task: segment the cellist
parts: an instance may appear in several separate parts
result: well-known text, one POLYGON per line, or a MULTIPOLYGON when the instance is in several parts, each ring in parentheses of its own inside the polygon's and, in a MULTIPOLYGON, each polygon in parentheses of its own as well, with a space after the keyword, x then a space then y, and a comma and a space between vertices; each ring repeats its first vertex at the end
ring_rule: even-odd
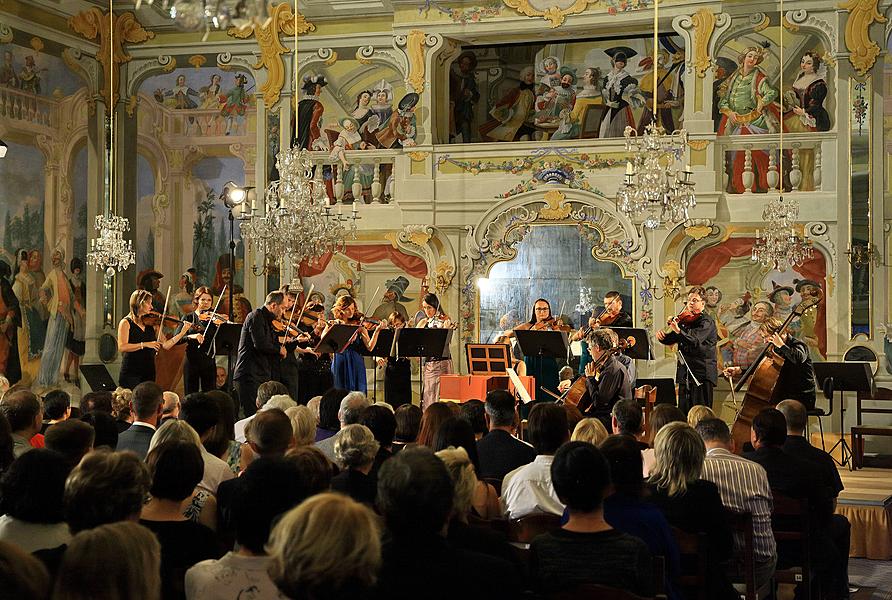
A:
MULTIPOLYGON (((604 296, 603 302, 604 308, 597 317, 593 315, 588 318, 588 327, 582 327, 570 337, 570 341, 585 340, 591 331, 602 326, 619 327, 633 327, 633 321, 631 315, 623 311, 623 304, 622 297, 618 291, 609 291, 604 296)), ((586 366, 592 359, 588 351, 588 344, 583 342, 579 366, 580 372, 584 372, 586 366)))
POLYGON ((686 415, 692 406, 700 404, 712 408, 713 398, 713 390, 717 382, 717 357, 716 353, 717 331, 714 320, 703 312, 705 308, 705 291, 702 286, 691 287, 688 293, 685 308, 681 313, 668 321, 669 331, 661 330, 656 333, 657 340, 666 345, 677 344, 677 360, 676 383, 678 387, 678 406, 686 415))
MULTIPOLYGON (((784 322, 775 317, 770 317, 761 324, 759 332, 764 342, 772 345, 774 352, 784 359, 784 363, 779 373, 773 396, 774 400, 794 399, 803 403, 807 407, 813 410, 816 400, 816 380, 808 346, 803 342, 787 332, 779 333, 783 328, 784 322)), ((742 374, 742 367, 732 366, 724 369, 722 374, 726 377, 737 378, 742 374)))
POLYGON ((579 402, 578 407, 585 415, 599 418, 610 431, 610 413, 617 400, 632 398, 632 387, 630 375, 627 369, 611 351, 616 345, 615 334, 609 329, 601 328, 593 331, 589 337, 588 345, 593 361, 587 364, 585 370, 587 393, 579 402))

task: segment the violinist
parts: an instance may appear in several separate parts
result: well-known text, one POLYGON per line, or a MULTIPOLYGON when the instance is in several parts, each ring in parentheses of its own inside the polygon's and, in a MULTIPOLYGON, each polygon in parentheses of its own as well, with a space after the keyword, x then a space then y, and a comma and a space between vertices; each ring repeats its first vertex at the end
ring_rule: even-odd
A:
POLYGON ((273 325, 278 335, 277 340, 286 349, 286 354, 277 361, 274 361, 273 378, 287 387, 290 397, 296 400, 299 396, 299 364, 295 353, 298 344, 297 335, 298 331, 296 324, 291 321, 299 317, 300 307, 296 307, 296 303, 298 294, 297 290, 284 285, 280 290, 283 294, 282 316, 278 322, 273 325))
POLYGON ((668 330, 659 330, 656 335, 658 341, 665 345, 677 344, 677 358, 676 383, 678 387, 678 406, 686 414, 693 405, 703 405, 712 408, 714 387, 717 379, 717 362, 716 358, 717 330, 714 320, 702 311, 706 308, 704 287, 696 286, 689 289, 685 309, 678 315, 668 321, 668 330))
POLYGON ((184 316, 177 332, 181 337, 178 343, 186 343, 184 369, 184 390, 186 395, 200 391, 208 391, 216 389, 216 365, 213 351, 209 349, 218 326, 226 321, 225 317, 213 313, 212 308, 213 299, 209 288, 203 286, 196 289, 192 296, 192 305, 196 310, 184 316))
POLYGON ((320 305, 309 304, 302 321, 306 320, 308 314, 315 314, 319 315, 309 333, 309 340, 297 344, 296 351, 299 357, 298 396, 295 400, 300 404, 306 405, 311 398, 322 395, 334 386, 333 374, 331 368, 332 359, 330 354, 318 354, 314 349, 318 344, 327 327, 327 323, 324 317, 324 307, 320 305))
MULTIPOLYGON (((443 374, 451 374, 453 370, 453 364, 448 346, 445 351, 446 356, 440 357, 430 357, 422 360, 422 375, 423 389, 421 403, 422 410, 426 410, 430 406, 439 400, 440 378, 443 374)), ((442 310, 441 304, 437 296, 432 293, 428 293, 423 296, 421 306, 425 316, 415 325, 420 328, 453 328, 454 326, 450 318, 442 310)))
MULTIPOLYGON (((411 403, 412 394, 411 385, 411 366, 409 358, 392 356, 377 357, 377 364, 384 369, 384 386, 385 402, 394 408, 394 409, 403 404, 411 403)), ((398 311, 392 311, 388 318, 388 324, 391 329, 400 329, 406 326, 406 317, 398 311)))
MULTIPOLYGON (((761 324, 759 332, 764 343, 772 345, 772 350, 784 359, 774 391, 773 398, 777 401, 788 399, 793 399, 801 402, 808 408, 814 408, 816 400, 816 384, 814 371, 808 346, 803 342, 787 332, 778 333, 783 327, 783 321, 775 317, 769 317, 761 324)), ((742 373, 742 368, 738 366, 731 366, 723 369, 723 376, 731 378, 739 378, 742 373)))
POLYGON ((252 311, 245 320, 242 329, 237 354, 236 364, 233 377, 245 417, 255 414, 257 410, 256 405, 257 390, 260 385, 272 379, 273 365, 286 354, 286 350, 278 341, 273 326, 273 321, 282 317, 284 302, 284 294, 279 291, 273 291, 266 296, 264 305, 252 311))
MULTIPOLYGON (((581 328, 571 336, 570 341, 582 340, 593 330, 601 326, 622 327, 633 327, 632 316, 623 311, 623 304, 622 297, 618 291, 610 291, 605 294, 603 301, 604 308, 596 318, 593 314, 589 319, 587 328, 581 328)), ((583 343, 579 366, 579 371, 584 372, 586 365, 592 360, 587 343, 583 343)))
POLYGON ((590 334, 588 344, 592 360, 585 369, 587 393, 580 401, 578 408, 587 416, 595 417, 605 423, 605 427, 610 427, 610 415, 614 404, 619 400, 632 399, 632 381, 628 370, 611 350, 615 348, 617 343, 616 335, 610 329, 598 328, 590 334))
POLYGON ((366 393, 367 389, 366 374, 364 360, 360 352, 363 346, 370 351, 377 344, 378 333, 387 323, 383 321, 379 322, 371 337, 367 328, 363 324, 366 319, 358 310, 355 300, 351 295, 343 295, 336 300, 332 308, 332 313, 335 318, 335 323, 353 325, 360 325, 353 340, 343 352, 334 355, 331 368, 335 387, 355 391, 366 393))
POLYGON ((185 334, 183 331, 163 342, 158 341, 161 327, 160 321, 155 323, 150 318, 153 299, 152 293, 147 290, 135 290, 130 297, 129 303, 130 311, 118 324, 118 349, 123 355, 118 386, 130 389, 145 381, 154 381, 156 377, 155 356, 161 348, 168 349, 180 341, 185 334))

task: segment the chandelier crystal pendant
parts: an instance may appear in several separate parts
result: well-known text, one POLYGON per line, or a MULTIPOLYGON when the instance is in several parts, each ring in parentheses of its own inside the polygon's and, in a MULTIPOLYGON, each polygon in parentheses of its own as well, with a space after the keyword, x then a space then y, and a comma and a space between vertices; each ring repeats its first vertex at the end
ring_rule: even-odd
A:
POLYGON ((795 227, 799 212, 799 206, 797 201, 784 200, 783 195, 779 196, 768 203, 763 211, 763 219, 767 226, 763 231, 757 230, 751 254, 752 261, 760 263, 764 268, 772 268, 782 272, 789 268, 798 267, 813 257, 813 249, 810 240, 796 232, 795 227))
POLYGON ((87 264, 96 267, 97 271, 105 271, 105 275, 110 278, 115 275, 116 271, 120 272, 135 264, 135 253, 132 246, 132 240, 125 240, 122 235, 130 229, 128 218, 113 215, 96 215, 95 222, 96 238, 91 239, 91 247, 87 255, 87 264))

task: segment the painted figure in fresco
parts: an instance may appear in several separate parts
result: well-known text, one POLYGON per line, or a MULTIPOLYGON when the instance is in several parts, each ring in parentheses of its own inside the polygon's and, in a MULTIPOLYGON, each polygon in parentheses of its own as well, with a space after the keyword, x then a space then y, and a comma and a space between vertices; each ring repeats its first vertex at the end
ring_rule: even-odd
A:
POLYGON ((580 78, 583 87, 576 92, 577 99, 584 98, 601 98, 601 92, 600 84, 601 78, 601 71, 596 67, 587 67, 583 72, 580 78))
POLYGON ((349 117, 342 119, 341 124, 342 130, 333 145, 330 155, 330 159, 339 159, 342 165, 344 170, 348 169, 349 165, 344 151, 353 150, 364 150, 373 147, 365 142, 358 130, 358 125, 355 119, 349 117))
POLYGON ((81 359, 85 353, 86 293, 86 284, 83 278, 83 261, 75 256, 70 263, 70 274, 69 282, 72 292, 72 323, 66 343, 67 352, 63 369, 63 374, 65 381, 70 381, 79 386, 79 370, 81 359))
MULTIPOLYGON (((813 310, 805 312, 800 318, 801 328, 801 338, 808 346, 813 360, 823 360, 824 358, 820 350, 820 346, 816 332, 817 318, 817 311, 813 310)), ((794 279, 793 282, 795 289, 800 295, 803 301, 815 297, 820 298, 823 293, 820 284, 814 280, 806 279, 794 279)))
POLYGON ((637 54, 633 49, 625 47, 614 47, 604 51, 610 57, 613 68, 604 79, 602 87, 602 95, 607 109, 604 113, 599 131, 599 138, 622 137, 626 126, 635 126, 631 108, 632 104, 639 105, 643 102, 638 85, 638 80, 631 76, 626 70, 627 61, 637 54))
MULTIPOLYGON (((717 349, 717 361, 720 366, 724 363, 725 357, 722 349, 731 342, 727 328, 721 319, 723 309, 721 302, 723 295, 722 291, 715 286, 709 286, 705 288, 705 307, 703 312, 710 316, 715 322, 718 336, 717 349)), ((727 354, 730 361, 730 349, 727 354)))
POLYGON ((29 271, 35 282, 38 288, 42 286, 46 277, 42 268, 42 251, 33 248, 28 255, 29 267, 29 271))
POLYGON ((187 272, 181 275, 178 281, 178 290, 173 299, 173 312, 178 316, 185 316, 194 312, 193 299, 193 293, 196 288, 194 288, 190 274, 187 272))
POLYGON ((549 56, 544 59, 541 64, 541 71, 542 75, 539 81, 542 85, 552 88, 559 87, 561 79, 560 66, 560 61, 554 56, 549 56))
POLYGON ((373 114, 371 110, 371 104, 372 92, 368 90, 363 90, 357 95, 354 107, 350 115, 356 120, 357 126, 360 126, 368 120, 373 114))
POLYGON ((722 115, 719 109, 719 92, 724 82, 737 70, 738 66, 732 59, 725 57, 718 57, 715 59, 713 87, 713 114, 714 128, 717 132, 721 122, 722 115))
POLYGON ((18 337, 19 347, 19 357, 22 373, 22 380, 29 384, 36 380, 46 335, 46 326, 37 307, 40 305, 39 300, 38 288, 32 275, 29 270, 29 256, 27 250, 18 250, 16 254, 18 261, 18 269, 13 282, 13 291, 18 299, 22 315, 22 320, 18 337))
POLYGON ((492 119, 481 125, 480 130, 481 137, 486 141, 508 141, 531 140, 536 130, 533 121, 536 94, 535 71, 533 67, 529 66, 521 70, 519 74, 519 85, 510 91, 497 102, 490 111, 492 119))
POLYGON ((773 304, 774 310, 773 316, 783 321, 789 316, 792 311, 792 307, 794 288, 789 286, 780 285, 772 280, 772 290, 767 297, 769 301, 773 304))
POLYGON ((455 66, 450 70, 450 141, 454 142, 461 134, 461 143, 468 143, 472 141, 472 129, 476 105, 480 98, 480 94, 476 78, 476 70, 478 62, 476 55, 473 51, 466 51, 461 53, 455 62, 455 66))
POLYGON ((395 312, 401 315, 405 322, 408 320, 408 312, 405 306, 400 302, 406 302, 411 301, 411 298, 403 296, 409 285, 409 280, 403 276, 399 276, 385 282, 385 290, 381 304, 376 307, 371 316, 376 320, 387 319, 391 313, 395 312))
POLYGON ((20 87, 23 91, 32 93, 36 95, 41 93, 41 79, 40 75, 41 71, 47 71, 47 68, 38 68, 32 55, 25 56, 25 64, 19 74, 20 87))
POLYGON ((155 91, 155 97, 159 102, 163 102, 165 98, 170 97, 174 98, 174 108, 179 109, 193 109, 197 107, 197 104, 193 98, 199 98, 199 93, 188 85, 184 74, 180 74, 176 78, 175 86, 170 90, 166 90, 160 89, 155 91))
POLYGON ((323 74, 313 76, 304 76, 302 90, 306 97, 299 101, 297 109, 297 121, 298 125, 297 138, 297 145, 303 149, 312 149, 315 141, 321 137, 320 122, 325 109, 319 98, 321 91, 328 83, 323 74))
POLYGON ((47 308, 49 315, 48 325, 41 364, 36 384, 43 386, 51 386, 57 384, 65 352, 66 344, 72 323, 72 290, 67 276, 64 270, 65 261, 64 252, 60 249, 56 249, 51 255, 52 267, 44 283, 39 290, 40 303, 47 308))
MULTIPOLYGON (((778 119, 776 101, 778 94, 777 90, 771 87, 765 74, 758 66, 764 60, 766 49, 761 46, 753 46, 745 49, 738 59, 740 66, 719 88, 719 110, 722 116, 717 135, 750 135, 778 132, 778 119)), ((751 153, 754 178, 753 192, 764 192, 768 190, 767 177, 769 158, 766 151, 753 150, 751 153)), ((728 190, 735 193, 743 193, 745 189, 743 181, 744 163, 745 156, 743 151, 730 152, 730 175, 728 190)))
MULTIPOLYGON (((661 62, 657 68, 657 112, 658 124, 663 126, 669 132, 675 131, 678 127, 672 110, 682 106, 683 100, 675 97, 672 87, 671 77, 676 71, 667 69, 661 62)), ((653 57, 643 57, 639 62, 639 72, 640 86, 645 103, 643 107, 643 112, 639 121, 637 131, 642 133, 648 125, 653 122, 653 57)), ((666 55, 660 52, 659 56, 662 60, 666 55)))
POLYGON ((235 77, 235 87, 226 92, 224 96, 221 96, 221 115, 225 117, 226 123, 225 135, 230 135, 235 124, 236 133, 244 130, 245 116, 249 101, 248 94, 245 88, 247 81, 247 76, 239 72, 235 77))
POLYGON ((416 125, 415 109, 420 98, 417 93, 410 92, 401 99, 398 105, 396 115, 391 117, 376 136, 381 148, 391 148, 398 144, 404 147, 410 147, 415 145, 416 125))
POLYGON ((730 331, 734 337, 732 356, 732 366, 737 366, 746 369, 758 357, 765 345, 759 333, 760 326, 769 318, 773 316, 773 306, 767 301, 762 300, 754 303, 750 315, 750 321, 737 329, 730 331))
POLYGON ((375 101, 371 108, 372 113, 378 118, 378 127, 382 128, 386 127, 394 112, 392 104, 393 98, 393 90, 391 85, 382 79, 374 91, 375 101))
POLYGON ((21 311, 18 299, 9 280, 12 274, 11 267, 6 261, 0 260, 0 373, 8 379, 10 384, 15 384, 21 379, 22 375, 19 357, 18 336, 18 329, 22 327, 21 311))
MULTIPOLYGON (((792 85, 792 89, 784 92, 784 112, 783 121, 784 131, 794 133, 818 131, 828 131, 830 127, 830 117, 824 105, 827 94, 826 74, 827 70, 825 63, 816 51, 808 51, 802 56, 800 64, 801 71, 792 85)), ((814 179, 814 150, 810 148, 799 149, 799 166, 802 178, 798 190, 811 191, 815 190, 814 179)))
POLYGON ((548 88, 541 94, 537 96, 536 105, 535 124, 540 125, 554 124, 560 119, 561 113, 565 111, 569 113, 574 107, 576 99, 576 70, 568 67, 562 67, 560 71, 560 80, 556 86, 548 88))
POLYGON ((159 313, 164 310, 165 296, 159 290, 163 274, 153 269, 148 269, 141 272, 137 275, 137 289, 145 290, 151 293, 152 297, 153 310, 159 313))
POLYGON ((215 72, 211 77, 209 85, 200 88, 199 93, 202 101, 201 106, 202 109, 215 109, 220 107, 221 103, 221 94, 222 90, 221 83, 221 75, 215 72))
POLYGON ((20 86, 12 52, 7 49, 4 53, 4 61, 2 66, 0 66, 0 84, 8 87, 17 88, 20 86))

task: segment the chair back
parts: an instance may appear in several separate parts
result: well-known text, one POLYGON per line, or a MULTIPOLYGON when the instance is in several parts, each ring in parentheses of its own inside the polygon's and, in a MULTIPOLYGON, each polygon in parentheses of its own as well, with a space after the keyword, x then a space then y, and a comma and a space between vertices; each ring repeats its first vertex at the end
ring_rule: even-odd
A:
POLYGON ((536 536, 560 528, 560 515, 541 513, 534 513, 521 518, 509 521, 508 528, 508 541, 523 544, 529 544, 536 536))
MULTIPOLYGON (((753 520, 752 513, 743 513, 732 511, 726 511, 728 521, 735 534, 735 538, 743 540, 741 557, 743 566, 742 577, 745 591, 744 596, 746 600, 756 600, 760 597, 759 592, 756 588, 755 575, 754 537, 753 520)), ((732 578, 735 583, 739 580, 732 578)))
POLYGON ((708 543, 706 533, 691 533, 672 526, 672 532, 679 549, 682 571, 677 581, 680 586, 692 592, 685 597, 703 600, 708 600, 707 571, 707 565, 708 543))
POLYGON ((643 413, 642 428, 643 431, 648 431, 650 416, 657 399, 657 387, 649 385, 644 385, 634 389, 634 398, 638 401, 643 413))
POLYGON ((786 568, 777 568, 775 572, 775 578, 778 583, 802 584, 803 597, 812 598, 812 588, 817 582, 811 578, 812 568, 811 543, 810 536, 810 518, 808 500, 792 498, 772 490, 773 500, 772 527, 780 555, 782 545, 798 547, 800 552, 798 564, 791 565, 786 568))

